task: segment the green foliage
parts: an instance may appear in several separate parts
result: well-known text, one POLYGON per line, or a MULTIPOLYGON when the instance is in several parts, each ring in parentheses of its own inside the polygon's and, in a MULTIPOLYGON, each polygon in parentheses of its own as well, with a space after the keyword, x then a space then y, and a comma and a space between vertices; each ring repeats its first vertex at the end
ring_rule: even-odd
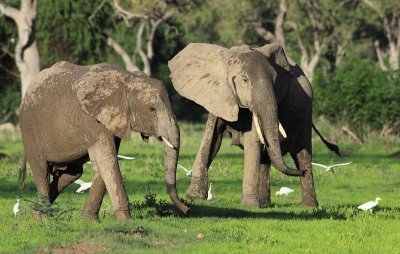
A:
POLYGON ((113 11, 110 6, 106 5, 102 8, 92 17, 91 17, 98 4, 97 1, 68 1, 64 0, 58 1, 45 0, 39 2, 38 7, 37 32, 37 38, 41 60, 42 67, 48 67, 59 61, 64 60, 73 62, 77 64, 91 64, 107 61, 106 48, 105 39, 104 34, 112 28, 113 24, 111 16, 113 11))
POLYGON ((328 75, 325 71, 320 71, 314 80, 315 96, 315 111, 317 115, 324 115, 328 117, 332 120, 344 120, 358 132, 362 136, 366 130, 376 130, 381 128, 385 123, 399 121, 398 117, 400 114, 400 105, 398 101, 400 97, 400 91, 398 73, 387 73, 382 71, 372 62, 366 59, 360 59, 356 57, 347 57, 343 63, 336 70, 332 75, 328 75))
POLYGON ((18 109, 20 104, 21 99, 21 95, 20 91, 15 91, 17 90, 10 88, 12 87, 8 87, 4 88, 0 93, 0 123, 6 122, 10 122, 16 124, 18 120, 17 119, 16 109, 18 109))

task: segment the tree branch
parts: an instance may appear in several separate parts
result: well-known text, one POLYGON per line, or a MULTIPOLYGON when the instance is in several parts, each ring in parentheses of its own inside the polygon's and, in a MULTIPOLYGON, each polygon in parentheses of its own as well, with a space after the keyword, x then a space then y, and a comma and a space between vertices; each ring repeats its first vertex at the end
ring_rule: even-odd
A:
POLYGON ((141 58, 144 65, 144 67, 143 72, 147 74, 149 76, 151 76, 151 69, 150 62, 146 54, 143 52, 142 47, 142 42, 143 34, 146 23, 143 19, 139 26, 137 33, 136 52, 137 50, 137 52, 141 58))
POLYGON ((19 15, 19 10, 16 9, 7 5, 2 1, 0 1, 0 15, 4 15, 11 18, 15 21, 18 19, 19 15))
POLYGON ((155 33, 159 25, 169 19, 174 15, 174 11, 172 10, 170 10, 166 12, 161 19, 157 19, 157 20, 150 19, 150 23, 151 27, 149 34, 149 35, 147 38, 147 55, 148 59, 152 59, 154 55, 153 46, 153 44, 155 33))
POLYGON ((276 42, 280 44, 285 48, 285 40, 283 28, 283 24, 285 19, 285 17, 287 10, 287 4, 286 0, 281 0, 279 6, 279 11, 275 21, 275 34, 276 42))
POLYGON ((387 68, 384 62, 381 49, 380 50, 379 42, 380 41, 376 40, 374 41, 374 45, 376 53, 378 60, 378 61, 380 67, 383 71, 387 71, 387 68))
POLYGON ((110 46, 122 59, 124 61, 126 70, 130 71, 128 72, 140 71, 136 64, 134 62, 129 56, 123 48, 115 41, 110 37, 108 37, 106 42, 108 46, 110 46))
POLYGON ((126 10, 121 7, 118 1, 119 0, 112 0, 111 5, 113 6, 116 13, 119 16, 124 20, 128 27, 130 26, 130 25, 129 21, 133 19, 141 19, 148 20, 149 18, 149 16, 145 14, 137 13, 133 13, 126 10))

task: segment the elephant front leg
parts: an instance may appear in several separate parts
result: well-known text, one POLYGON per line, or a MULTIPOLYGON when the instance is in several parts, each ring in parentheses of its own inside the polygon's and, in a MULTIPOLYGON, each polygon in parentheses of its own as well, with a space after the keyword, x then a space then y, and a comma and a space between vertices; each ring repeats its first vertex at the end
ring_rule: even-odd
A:
POLYGON ((260 206, 267 206, 271 204, 271 200, 270 179, 270 170, 271 162, 268 156, 266 150, 265 152, 261 151, 261 159, 259 172, 259 179, 258 183, 259 187, 258 194, 259 192, 259 202, 260 206))
MULTIPOLYGON (((241 204, 256 207, 260 207, 263 205, 260 201, 259 189, 261 153, 261 145, 253 123, 252 130, 243 133, 244 160, 243 190, 243 194, 241 204)), ((265 170, 265 168, 262 169, 265 170)))
POLYGON ((206 124, 205 131, 201 145, 196 157, 195 161, 192 167, 192 176, 191 183, 189 187, 186 192, 186 197, 191 198, 207 198, 208 178, 208 170, 217 153, 219 150, 222 140, 223 133, 226 128, 226 124, 222 120, 211 114, 210 113, 206 124))
MULTIPOLYGON (((89 148, 89 156, 95 168, 97 168, 99 173, 105 184, 107 190, 110 196, 112 204, 115 214, 117 220, 125 220, 131 218, 129 207, 129 203, 127 194, 125 190, 122 178, 117 159, 117 153, 114 140, 114 138, 111 134, 109 135, 100 135, 98 139, 94 145, 89 148)), ((92 191, 92 192, 96 190, 96 186, 92 191)))
POLYGON ((302 191, 302 206, 314 207, 318 207, 319 205, 317 200, 316 195, 313 177, 311 160, 312 156, 311 155, 306 149, 303 149, 294 156, 292 155, 293 158, 296 162, 297 166, 299 170, 303 170, 305 171, 305 175, 304 176, 300 178, 302 191))

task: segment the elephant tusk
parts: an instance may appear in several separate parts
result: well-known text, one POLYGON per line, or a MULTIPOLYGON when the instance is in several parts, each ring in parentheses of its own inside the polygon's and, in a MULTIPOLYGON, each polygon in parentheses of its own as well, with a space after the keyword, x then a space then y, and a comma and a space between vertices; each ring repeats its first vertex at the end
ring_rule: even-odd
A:
POLYGON ((261 143, 265 145, 265 140, 262 134, 262 132, 260 126, 259 119, 257 115, 253 114, 253 118, 255 125, 257 133, 259 137, 261 143))
POLYGON ((286 138, 287 138, 287 135, 283 127, 279 121, 279 130, 283 137, 286 138))
POLYGON ((168 141, 168 139, 164 137, 161 137, 162 139, 165 143, 167 145, 172 148, 176 148, 168 141))

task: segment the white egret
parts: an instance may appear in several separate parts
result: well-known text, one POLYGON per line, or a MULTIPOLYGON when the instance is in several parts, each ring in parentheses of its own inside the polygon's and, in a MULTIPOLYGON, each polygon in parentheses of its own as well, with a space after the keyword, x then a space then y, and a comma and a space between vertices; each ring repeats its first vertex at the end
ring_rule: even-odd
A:
POLYGON ((210 183, 210 186, 208 191, 207 200, 212 200, 213 199, 213 195, 211 191, 212 187, 212 183, 210 183))
POLYGON ((291 193, 295 191, 294 190, 290 188, 286 187, 281 187, 279 191, 277 191, 275 195, 284 195, 286 196, 291 193))
POLYGON ((92 184, 92 182, 85 182, 80 179, 77 179, 74 183, 78 184, 79 185, 81 186, 76 190, 77 193, 81 193, 86 190, 90 188, 92 184))
POLYGON ((377 206, 379 201, 382 200, 382 199, 378 197, 374 200, 376 201, 370 201, 361 205, 358 206, 358 209, 365 211, 369 211, 368 210, 372 213, 373 208, 377 206))
POLYGON ((326 172, 330 172, 334 173, 334 172, 333 168, 335 167, 348 165, 352 163, 352 162, 343 163, 331 165, 332 166, 328 166, 321 164, 312 162, 312 165, 319 166, 325 168, 326 172))
POLYGON ((119 159, 132 160, 136 159, 136 157, 132 157, 121 155, 117 155, 118 160, 119 159))
POLYGON ((18 202, 20 202, 18 198, 17 200, 17 204, 16 202, 13 207, 13 213, 15 217, 19 211, 19 209, 20 203, 18 202))
POLYGON ((192 175, 192 170, 189 170, 187 169, 183 166, 178 164, 177 167, 179 169, 180 169, 184 170, 187 176, 191 177, 192 175))
MULTIPOLYGON (((125 160, 132 160, 136 159, 136 157, 132 157, 121 155, 118 154, 117 156, 118 160, 124 159, 125 160)), ((85 163, 92 164, 92 163, 93 162, 89 161, 85 163)))

